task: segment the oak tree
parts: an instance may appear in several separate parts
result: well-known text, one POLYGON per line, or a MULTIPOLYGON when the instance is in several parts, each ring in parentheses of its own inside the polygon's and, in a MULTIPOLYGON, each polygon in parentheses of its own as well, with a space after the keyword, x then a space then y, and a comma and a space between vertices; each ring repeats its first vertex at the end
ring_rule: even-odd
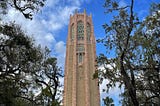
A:
POLYGON ((134 10, 134 0, 130 0, 130 4, 124 6, 120 6, 116 0, 106 0, 104 6, 106 9, 106 13, 111 13, 115 12, 113 18, 110 22, 110 24, 104 24, 103 26, 105 30, 106 36, 102 39, 96 41, 103 43, 106 48, 107 53, 115 52, 114 58, 107 58, 106 54, 101 54, 98 58, 98 64, 103 67, 99 71, 100 76, 100 80, 107 79, 109 82, 106 84, 108 92, 112 87, 115 87, 118 83, 119 87, 124 87, 124 93, 122 94, 125 98, 122 100, 124 104, 122 105, 133 105, 135 106, 144 105, 148 103, 158 105, 160 102, 159 98, 160 98, 159 86, 160 78, 159 80, 160 71, 159 73, 160 67, 159 68, 160 63, 159 58, 160 58, 159 49, 160 51, 159 45, 160 39, 159 34, 160 36, 159 27, 160 29, 159 11, 160 9, 158 8, 159 4, 153 5, 152 11, 150 15, 146 17, 144 21, 140 21, 136 14, 134 10), (130 104, 125 104, 125 103, 129 103, 130 104))

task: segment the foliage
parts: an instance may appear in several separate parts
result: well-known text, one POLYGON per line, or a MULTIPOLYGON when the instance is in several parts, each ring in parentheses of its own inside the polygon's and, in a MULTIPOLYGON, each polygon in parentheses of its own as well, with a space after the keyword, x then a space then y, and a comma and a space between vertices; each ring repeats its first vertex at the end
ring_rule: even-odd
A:
POLYGON ((41 70, 37 73, 35 73, 36 78, 35 80, 37 84, 43 85, 46 87, 41 87, 41 92, 37 97, 40 101, 42 98, 45 103, 45 105, 52 106, 56 106, 60 105, 60 99, 62 92, 60 89, 62 86, 59 81, 60 81, 59 79, 63 77, 63 75, 61 69, 56 65, 57 63, 57 59, 55 58, 48 58, 44 61, 43 66, 43 70, 41 70))
POLYGON ((103 26, 107 35, 102 39, 96 41, 103 43, 106 48, 106 52, 115 51, 116 55, 112 58, 107 58, 103 53, 98 57, 98 61, 99 65, 105 68, 99 70, 100 80, 106 79, 110 82, 106 84, 108 91, 118 83, 120 88, 124 85, 124 93, 120 96, 123 96, 122 105, 134 105, 134 106, 150 104, 157 105, 160 103, 160 90, 159 85, 160 80, 159 76, 160 64, 159 57, 160 59, 160 36, 159 38, 160 32, 160 21, 158 17, 160 16, 159 9, 159 4, 152 5, 151 10, 152 14, 146 17, 144 21, 140 22, 138 18, 134 12, 134 0, 131 0, 130 5, 122 6, 120 7, 116 0, 106 0, 104 7, 106 8, 106 13, 112 13, 116 14, 110 22, 110 24, 104 24, 103 26))
POLYGON ((31 39, 25 35, 23 31, 20 28, 20 27, 13 24, 7 25, 1 25, 0 32, 1 36, 0 41, 0 71, 1 91, 1 95, 3 95, 1 99, 3 103, 8 103, 7 99, 5 98, 8 98, 10 102, 11 101, 10 99, 23 95, 25 98, 28 91, 27 87, 28 89, 31 85, 31 81, 30 83, 26 76, 26 75, 32 72, 34 70, 31 70, 36 63, 37 61, 41 61, 42 54, 40 52, 39 48, 34 47, 31 39), (7 92, 9 94, 3 94, 7 92), (3 91, 8 90, 5 92, 3 91), (3 97, 4 95, 4 99, 3 97))
POLYGON ((47 0, 1 0, 0 3, 0 7, 1 11, 0 9, 0 14, 7 14, 7 10, 11 7, 14 8, 23 14, 25 18, 32 19, 33 17, 33 13, 39 11, 39 8, 44 6, 44 2, 47 0))
MULTIPOLYGON (((3 24, 3 26, 0 22, 0 104, 4 104, 8 106, 35 106, 39 105, 39 106, 43 105, 52 106, 59 106, 61 102, 60 98, 61 96, 61 91, 60 89, 62 85, 60 85, 60 78, 63 77, 61 70, 57 65, 57 61, 56 58, 50 56, 49 54, 50 52, 48 48, 41 48, 41 46, 35 46, 35 44, 34 40, 27 35, 25 33, 21 28, 21 26, 14 24, 16 23, 7 24, 3 24)), ((23 14, 25 18, 30 19, 32 19, 34 13, 39 11, 40 7, 43 7, 46 0, 1 0, 0 3, 0 15, 4 15, 7 14, 9 8, 14 8, 23 14)))
POLYGON ((5 104, 10 106, 14 105, 18 106, 26 106, 30 105, 33 106, 38 105, 42 105, 47 104, 43 102, 47 100, 48 100, 47 105, 51 106, 51 104, 59 103, 59 99, 55 97, 61 94, 59 94, 58 90, 61 86, 59 80, 60 77, 64 77, 61 74, 61 70, 57 65, 56 58, 50 57, 49 54, 50 51, 46 48, 44 49, 39 46, 35 46, 34 41, 29 37, 22 31, 20 26, 16 25, 13 23, 10 24, 5 24, 0 26, 0 80, 0 104, 5 104), (40 96, 41 94, 43 98, 39 98, 40 96), (35 94, 38 93, 39 95, 35 94), (20 102, 23 101, 25 102, 20 102))
POLYGON ((113 101, 113 99, 108 97, 104 98, 106 99, 103 99, 105 105, 108 106, 114 106, 113 101))

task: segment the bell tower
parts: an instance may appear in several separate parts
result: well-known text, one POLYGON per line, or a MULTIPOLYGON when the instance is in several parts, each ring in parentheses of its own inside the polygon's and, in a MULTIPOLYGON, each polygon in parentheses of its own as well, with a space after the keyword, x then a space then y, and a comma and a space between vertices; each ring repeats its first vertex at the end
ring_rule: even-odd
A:
POLYGON ((95 42, 94 32, 92 20, 92 16, 91 15, 89 16, 87 15, 85 10, 84 9, 84 13, 79 13, 76 11, 74 15, 70 16, 70 20, 68 28, 68 35, 66 49, 65 71, 64 88, 64 96, 63 105, 66 106, 99 106, 100 104, 99 99, 99 94, 98 79, 93 79, 93 75, 95 72, 96 68, 96 64, 95 59, 96 59, 95 42))

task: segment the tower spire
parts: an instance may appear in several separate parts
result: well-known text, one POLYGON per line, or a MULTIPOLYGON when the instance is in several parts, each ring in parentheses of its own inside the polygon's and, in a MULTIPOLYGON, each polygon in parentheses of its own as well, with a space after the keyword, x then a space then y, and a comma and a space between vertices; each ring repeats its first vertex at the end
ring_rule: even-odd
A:
POLYGON ((84 9, 84 14, 86 14, 86 9, 84 9))
POLYGON ((78 12, 78 9, 75 9, 75 14, 79 13, 78 12))

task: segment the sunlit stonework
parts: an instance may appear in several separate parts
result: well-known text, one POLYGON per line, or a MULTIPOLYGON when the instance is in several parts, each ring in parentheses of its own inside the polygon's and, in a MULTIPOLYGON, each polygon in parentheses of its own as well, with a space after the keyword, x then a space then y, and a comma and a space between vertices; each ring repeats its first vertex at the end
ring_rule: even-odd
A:
POLYGON ((96 63, 95 60, 96 56, 95 45, 95 39, 94 35, 92 19, 91 15, 87 16, 86 12, 82 13, 77 13, 77 12, 72 16, 70 16, 70 21, 68 29, 68 36, 66 48, 66 54, 65 73, 64 96, 63 105, 66 106, 98 106, 100 105, 99 100, 99 92, 98 81, 97 79, 93 79, 93 75, 96 69, 95 68, 96 63))

